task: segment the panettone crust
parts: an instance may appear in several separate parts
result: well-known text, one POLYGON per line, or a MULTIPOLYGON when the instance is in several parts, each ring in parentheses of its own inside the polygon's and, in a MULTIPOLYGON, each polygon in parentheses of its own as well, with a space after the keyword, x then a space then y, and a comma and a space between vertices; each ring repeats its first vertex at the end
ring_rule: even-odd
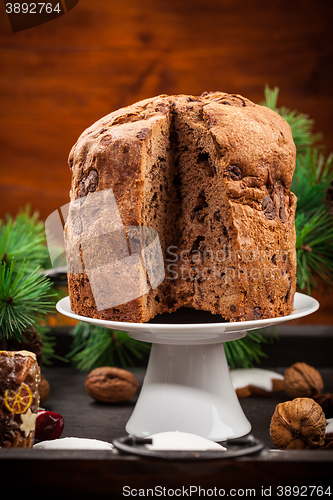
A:
MULTIPOLYGON (((174 311, 183 306, 222 315, 225 320, 234 321, 254 320, 288 315, 292 312, 296 283, 295 217, 296 197, 290 190, 295 165, 296 151, 289 125, 278 114, 239 95, 214 92, 195 96, 182 95, 172 96, 162 95, 142 101, 109 114, 85 130, 71 150, 69 161, 72 174, 71 201, 112 187, 124 227, 145 226, 157 229, 164 257, 166 277, 158 287, 129 302, 98 311, 82 260, 82 273, 73 273, 69 264, 69 292, 72 311, 80 315, 117 321, 146 322, 160 313, 174 311)), ((67 234, 75 239, 80 253, 80 234, 86 229, 81 219, 76 226, 76 234, 67 234)), ((94 222, 89 221, 89 232, 94 235, 94 222)))

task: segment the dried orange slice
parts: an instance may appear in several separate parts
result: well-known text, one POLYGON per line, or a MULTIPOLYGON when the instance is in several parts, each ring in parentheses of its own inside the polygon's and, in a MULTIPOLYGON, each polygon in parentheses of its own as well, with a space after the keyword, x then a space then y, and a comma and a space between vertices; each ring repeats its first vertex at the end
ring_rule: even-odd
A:
POLYGON ((14 390, 6 390, 5 395, 5 400, 4 398, 5 405, 9 411, 16 414, 20 414, 25 412, 31 406, 33 395, 29 387, 23 382, 16 393, 14 390))

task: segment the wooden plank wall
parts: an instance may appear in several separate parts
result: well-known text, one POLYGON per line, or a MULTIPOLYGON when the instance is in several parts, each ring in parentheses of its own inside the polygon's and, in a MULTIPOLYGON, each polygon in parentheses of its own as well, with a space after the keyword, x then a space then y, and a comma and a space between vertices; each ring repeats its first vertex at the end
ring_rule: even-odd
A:
MULTIPOLYGON (((0 143, 0 218, 9 213, 13 215, 28 203, 39 212, 43 220, 53 211, 68 201, 70 178, 67 160, 70 149, 82 131, 105 114, 136 101, 162 93, 180 93, 199 94, 204 91, 217 90, 241 94, 256 102, 262 102, 265 84, 280 89, 279 104, 308 113, 315 121, 315 130, 323 132, 327 151, 333 151, 332 117, 333 113, 332 28, 333 1, 325 0, 203 0, 81 0, 76 7, 61 17, 46 24, 13 34, 2 2, 0 6, 0 88, 1 102, 0 143)), ((329 298, 319 298, 323 304, 321 311, 305 321, 333 323, 329 298)))

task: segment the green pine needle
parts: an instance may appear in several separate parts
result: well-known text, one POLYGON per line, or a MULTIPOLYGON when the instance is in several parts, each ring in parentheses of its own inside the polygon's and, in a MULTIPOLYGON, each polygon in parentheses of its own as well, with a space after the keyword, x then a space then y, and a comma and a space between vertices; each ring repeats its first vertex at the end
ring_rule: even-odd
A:
POLYGON ((38 268, 27 274, 29 263, 24 261, 19 266, 13 259, 8 266, 5 261, 1 264, 0 275, 0 335, 3 340, 14 338, 20 341, 23 333, 27 328, 40 322, 42 317, 53 310, 53 302, 50 300, 51 296, 50 292, 51 282, 47 277, 41 275, 38 268))
POLYGON ((81 371, 90 370, 102 366, 116 366, 120 365, 124 368, 135 366, 135 359, 141 359, 144 354, 150 352, 150 345, 146 343, 137 341, 129 336, 126 332, 116 331, 82 322, 79 322, 72 331, 73 339, 72 349, 68 356, 75 367, 81 371))
POLYGON ((309 212, 313 210, 317 210, 326 205, 325 204, 326 190, 328 189, 333 178, 333 155, 331 154, 325 159, 324 155, 315 148, 306 148, 303 154, 298 154, 296 167, 292 182, 291 189, 297 196, 297 213, 309 212))
POLYGON ((250 368, 254 366, 254 362, 259 363, 262 357, 267 357, 263 351, 261 346, 268 341, 264 335, 265 329, 258 331, 254 331, 248 332, 247 336, 237 340, 224 343, 224 345, 227 361, 231 369, 242 368, 250 368))
POLYGON ((7 215, 4 221, 0 221, 0 337, 4 345, 11 338, 21 341, 25 329, 33 325, 37 333, 41 336, 42 342, 43 364, 51 364, 53 358, 59 358, 55 353, 56 341, 49 335, 50 327, 45 324, 45 317, 48 312, 53 312, 55 303, 50 281, 39 273, 39 268, 48 268, 50 260, 47 247, 44 223, 39 220, 38 211, 30 215, 30 209, 28 205, 24 210, 20 211, 15 218, 7 215))
POLYGON ((279 89, 280 88, 276 87, 274 89, 270 89, 268 85, 266 85, 264 91, 265 99, 261 104, 277 112, 277 102, 279 93, 279 89))
POLYGON ((332 284, 333 280, 333 219, 325 207, 318 210, 314 210, 311 212, 301 212, 297 214, 295 222, 296 226, 297 271, 298 285, 299 289, 305 290, 309 293, 317 287, 316 277, 319 277, 325 283, 332 284))
POLYGON ((5 222, 0 221, 0 262, 6 262, 8 266, 13 259, 20 265, 24 260, 26 264, 26 273, 32 272, 37 266, 43 267, 49 257, 46 243, 45 228, 43 223, 38 220, 38 213, 36 212, 30 216, 30 208, 28 207, 14 218, 7 216, 5 222))
POLYGON ((261 104, 266 106, 280 114, 286 121, 289 125, 291 129, 297 152, 301 152, 305 148, 312 146, 322 139, 322 134, 318 133, 314 134, 313 132, 314 120, 310 119, 308 115, 299 112, 295 110, 290 110, 283 106, 278 108, 277 103, 279 91, 278 86, 271 90, 266 84, 265 91, 265 101, 261 104))

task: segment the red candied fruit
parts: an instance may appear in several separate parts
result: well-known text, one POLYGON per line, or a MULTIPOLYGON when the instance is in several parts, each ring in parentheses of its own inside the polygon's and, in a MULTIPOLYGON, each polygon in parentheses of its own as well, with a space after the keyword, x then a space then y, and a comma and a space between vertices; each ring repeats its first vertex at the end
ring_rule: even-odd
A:
POLYGON ((64 421, 63 417, 59 414, 54 412, 43 410, 39 410, 37 413, 36 422, 35 439, 41 441, 58 439, 61 435, 63 431, 64 425, 64 421))

